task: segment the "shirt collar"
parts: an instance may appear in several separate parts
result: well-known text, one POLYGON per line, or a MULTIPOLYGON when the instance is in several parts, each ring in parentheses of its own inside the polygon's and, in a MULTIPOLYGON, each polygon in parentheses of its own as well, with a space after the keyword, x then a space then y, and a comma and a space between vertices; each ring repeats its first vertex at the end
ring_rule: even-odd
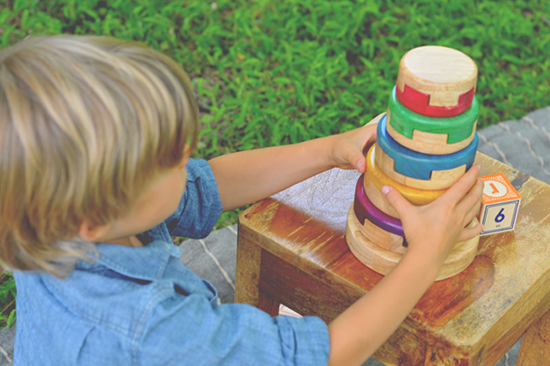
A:
POLYGON ((180 248, 174 245, 170 237, 168 242, 164 237, 162 228, 162 224, 148 231, 140 237, 149 237, 152 241, 146 244, 142 247, 131 247, 106 243, 100 243, 96 244, 97 253, 89 253, 94 262, 87 262, 82 260, 77 262, 76 268, 92 270, 104 267, 126 276, 133 278, 151 281, 157 279, 161 278, 171 257, 179 258, 181 254, 180 248))

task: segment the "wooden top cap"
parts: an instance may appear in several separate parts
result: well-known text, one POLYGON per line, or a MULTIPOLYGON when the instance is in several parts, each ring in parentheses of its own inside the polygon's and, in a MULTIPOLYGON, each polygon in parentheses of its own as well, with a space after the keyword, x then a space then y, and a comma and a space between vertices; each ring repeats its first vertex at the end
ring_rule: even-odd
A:
POLYGON ((439 117, 447 117, 459 114, 469 108, 475 91, 478 70, 474 61, 465 54, 457 50, 440 46, 424 46, 410 50, 401 58, 397 80, 398 96, 399 100, 408 108, 420 114, 439 117), (426 103, 426 107, 419 106, 426 103))

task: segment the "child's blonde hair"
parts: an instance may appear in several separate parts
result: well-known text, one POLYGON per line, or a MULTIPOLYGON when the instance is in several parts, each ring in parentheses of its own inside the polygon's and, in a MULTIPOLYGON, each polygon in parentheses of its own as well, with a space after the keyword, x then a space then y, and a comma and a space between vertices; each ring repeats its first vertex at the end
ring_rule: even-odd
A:
POLYGON ((160 172, 176 166, 182 159, 185 146, 195 147, 197 136, 198 111, 189 79, 180 67, 168 57, 137 43, 101 37, 68 36, 32 37, 0 51, 0 261, 6 269, 46 271, 61 277, 67 275, 79 258, 86 258, 86 253, 94 249, 93 245, 77 239, 78 228, 83 220, 93 225, 107 224, 126 214, 136 199, 160 172))

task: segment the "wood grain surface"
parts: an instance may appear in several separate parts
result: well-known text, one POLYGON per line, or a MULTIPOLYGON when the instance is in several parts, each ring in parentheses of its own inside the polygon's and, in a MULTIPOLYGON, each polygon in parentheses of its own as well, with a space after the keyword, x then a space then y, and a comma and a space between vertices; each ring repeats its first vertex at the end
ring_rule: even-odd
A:
POLYGON ((478 69, 474 61, 467 55, 457 50, 440 46, 424 46, 415 48, 407 52, 400 60, 397 82, 399 89, 403 92, 405 84, 422 93, 430 95, 429 102, 430 106, 450 107, 459 105, 459 96, 476 87, 478 69))
POLYGON ((396 89, 396 96, 403 105, 414 112, 423 115, 433 117, 452 117, 464 113, 471 105, 473 101, 475 92, 475 88, 470 89, 469 91, 463 94, 459 94, 457 105, 447 107, 435 106, 430 105, 431 95, 422 93, 405 84, 403 92, 398 86, 396 89))
MULTIPOLYGON (((550 309, 550 195, 550 187, 539 181, 482 154, 478 153, 477 160, 482 166, 482 176, 503 172, 522 196, 522 200, 515 231, 480 238, 478 254, 471 265, 457 275, 432 285, 400 327, 375 354, 376 358, 389 365, 494 365, 523 334, 550 309)), ((250 207, 240 215, 239 232, 239 252, 257 246, 262 254, 248 258, 240 255, 236 295, 237 299, 247 299, 243 294, 257 283, 257 291, 272 302, 279 302, 305 315, 317 315, 328 322, 376 285, 382 276, 361 263, 350 251, 343 233, 329 228, 324 224, 273 199, 267 199, 250 207), (243 270, 242 266, 251 267, 252 271, 243 270)), ((534 342, 524 340, 521 351, 532 355, 529 349, 534 342)))
POLYGON ((395 210, 389 203, 384 195, 379 188, 377 188, 370 180, 365 180, 365 193, 371 202, 383 212, 388 215, 395 218, 400 219, 399 214, 395 210))
MULTIPOLYGON (((464 165, 464 171, 470 168, 474 161, 479 139, 476 133, 470 145, 459 151, 451 154, 442 155, 424 154, 407 148, 397 143, 387 132, 386 128, 387 120, 383 116, 378 124, 376 141, 381 150, 393 160, 393 170, 401 175, 419 180, 423 180, 427 181, 436 179, 434 174, 440 174, 445 177, 449 175, 448 171, 453 171, 464 165)), ((390 175, 389 170, 385 170, 386 166, 378 166, 388 175, 390 175)), ((439 181, 436 180, 425 184, 435 184, 439 181)))
POLYGON ((366 157, 367 167, 365 178, 365 183, 371 182, 379 191, 385 184, 393 187, 400 191, 402 195, 414 205, 424 205, 430 203, 438 197, 445 193, 446 189, 436 190, 429 190, 416 188, 405 185, 390 178, 379 168, 375 162, 376 160, 377 145, 375 143, 369 150, 366 157))
MULTIPOLYGON (((391 179, 409 187, 425 190, 445 190, 452 186, 455 182, 459 180, 466 171, 466 164, 458 166, 454 168, 443 170, 431 170, 429 179, 425 180, 416 178, 402 174, 395 169, 395 161, 378 145, 376 145, 374 154, 376 167, 382 171, 387 176, 391 179)), ((417 169, 428 168, 428 164, 419 167, 417 166, 412 166, 413 162, 412 161, 407 163, 409 167, 407 171, 417 171, 417 169)))
POLYGON ((524 347, 521 348, 516 365, 517 366, 529 366, 533 365, 540 366, 550 366, 550 310, 538 321, 534 322, 533 326, 525 333, 523 341, 524 347))
MULTIPOLYGON (((413 130, 412 139, 401 134, 394 129, 391 122, 386 124, 386 129, 389 135, 398 143, 412 150, 427 154, 434 154, 438 155, 455 153, 467 147, 471 143, 475 136, 477 124, 477 119, 472 128, 471 136, 462 141, 450 144, 448 142, 448 134, 445 134, 426 132, 418 130, 413 130)), ((388 113, 388 121, 392 118, 388 113)))
POLYGON ((470 108, 463 113, 453 117, 439 118, 421 115, 407 108, 398 101, 396 95, 396 88, 394 88, 388 99, 388 114, 391 115, 390 122, 395 130, 408 138, 412 138, 414 130, 439 134, 448 134, 447 144, 453 144, 468 138, 471 134, 472 128, 478 119, 479 111, 479 103, 475 97, 470 108))
MULTIPOLYGON (((385 275, 390 272, 401 259, 407 250, 401 244, 403 240, 399 240, 395 235, 380 228, 367 219, 361 223, 357 218, 351 206, 348 215, 346 233, 346 239, 353 254, 365 265, 376 272, 385 275)), ((436 278, 436 281, 443 280, 456 275, 465 269, 473 260, 477 252, 479 236, 464 242, 457 243, 454 249, 444 263, 436 278)), ((479 222, 475 219, 470 226, 476 225, 479 222)))

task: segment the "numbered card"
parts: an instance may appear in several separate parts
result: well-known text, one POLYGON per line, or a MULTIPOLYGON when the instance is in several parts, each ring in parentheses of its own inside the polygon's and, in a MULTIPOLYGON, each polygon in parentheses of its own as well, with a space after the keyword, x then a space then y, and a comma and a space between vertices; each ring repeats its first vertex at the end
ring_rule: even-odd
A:
POLYGON ((484 182, 484 186, 482 202, 482 206, 480 210, 479 221, 484 225, 484 229, 481 235, 486 235, 509 231, 514 229, 517 216, 520 204, 521 197, 517 191, 503 174, 495 174, 493 175, 481 177, 484 182))

